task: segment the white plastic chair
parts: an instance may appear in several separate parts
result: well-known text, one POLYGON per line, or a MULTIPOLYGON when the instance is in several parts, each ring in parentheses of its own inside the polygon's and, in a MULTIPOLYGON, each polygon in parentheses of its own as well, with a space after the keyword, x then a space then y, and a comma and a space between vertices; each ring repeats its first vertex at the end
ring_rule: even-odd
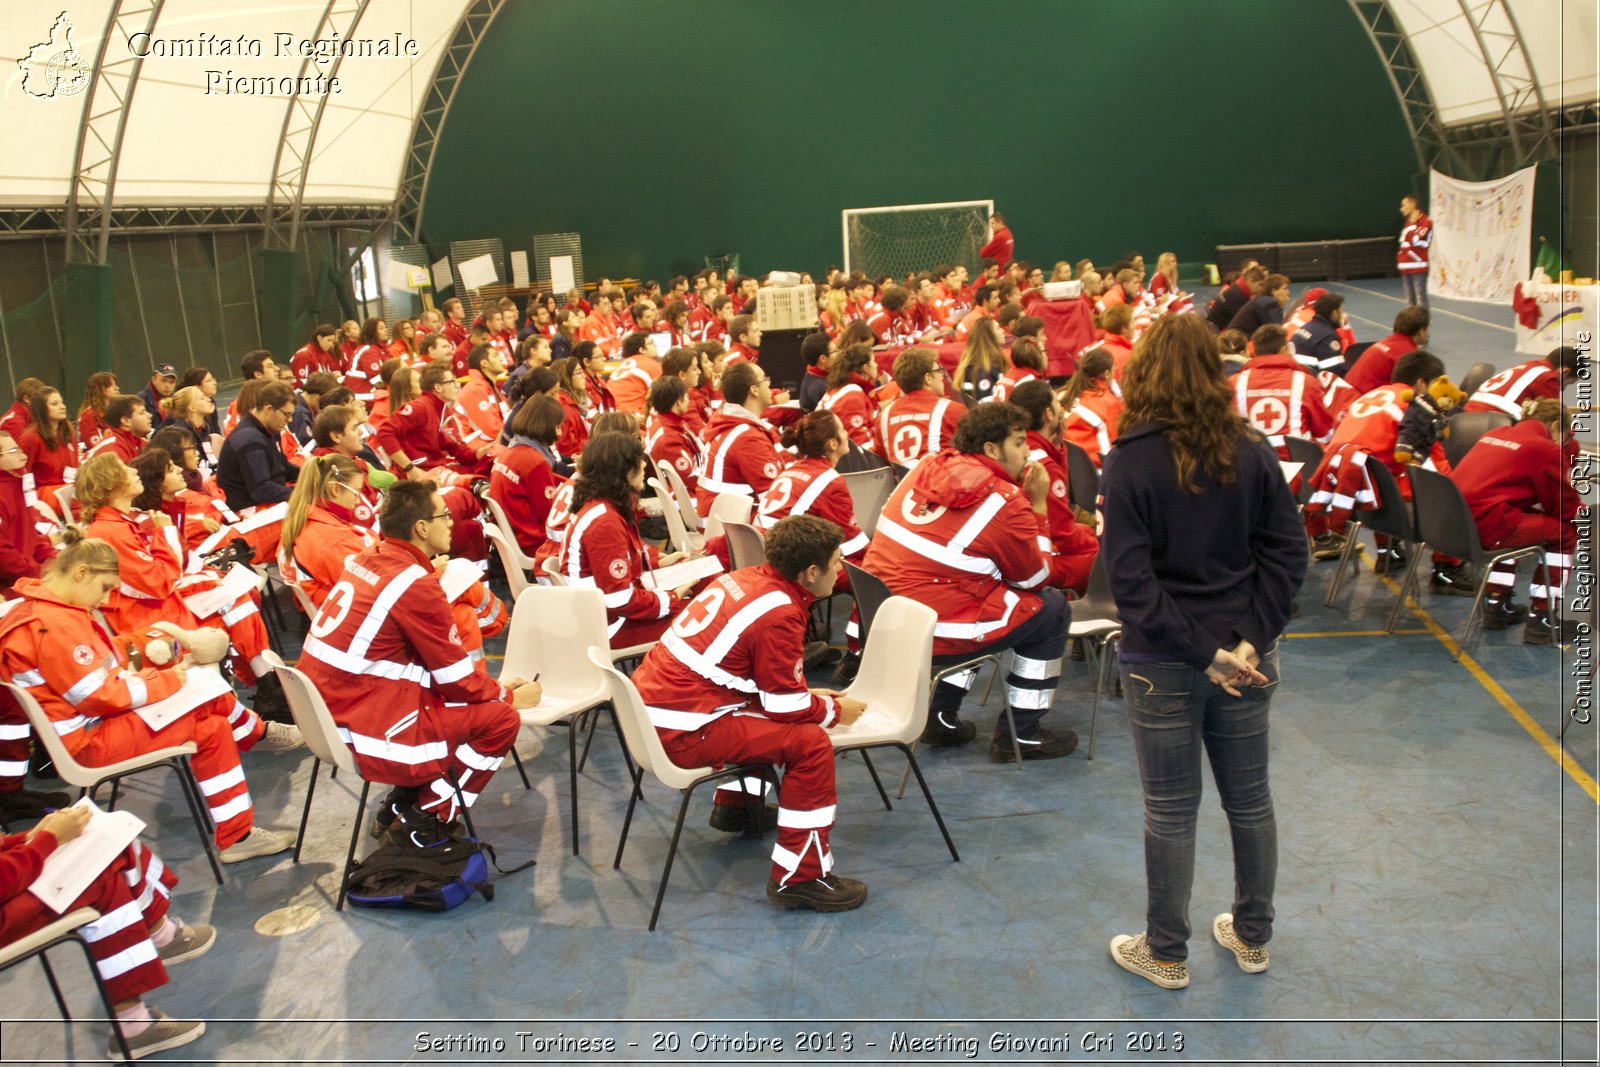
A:
POLYGON ((593 668, 588 653, 590 648, 607 648, 604 600, 599 590, 590 588, 528 586, 516 596, 499 679, 538 679, 543 691, 539 705, 519 712, 525 726, 549 726, 559 723, 568 727, 569 773, 573 854, 579 854, 578 781, 579 761, 576 738, 583 715, 607 703, 611 696, 606 679, 593 668))
POLYGON ((740 494, 723 492, 718 494, 713 500, 705 524, 705 537, 709 538, 721 532, 723 524, 728 521, 749 523, 753 515, 755 503, 750 497, 740 494))
POLYGON ((1089 741, 1086 758, 1093 760, 1097 728, 1098 712, 1102 692, 1106 689, 1113 655, 1112 646, 1122 632, 1122 625, 1111 592, 1102 555, 1097 555, 1090 572, 1085 598, 1071 603, 1071 621, 1068 632, 1070 638, 1084 639, 1086 649, 1092 651, 1091 666, 1094 677, 1093 707, 1089 741))
POLYGON ((760 530, 746 522, 726 521, 723 525, 728 547, 732 568, 736 570, 763 564, 766 560, 763 535, 760 530))
POLYGON ((75 499, 75 491, 73 485, 64 485, 55 490, 55 494, 63 520, 70 524, 73 520, 72 504, 75 499))
POLYGON ((48 950, 69 941, 77 943, 83 953, 106 1013, 122 1062, 133 1063, 132 1055, 120 1026, 116 1021, 116 1012, 85 939, 79 931, 82 927, 99 919, 101 914, 93 908, 83 907, 65 914, 39 929, 8 944, 0 945, 0 972, 36 956, 40 960, 63 1020, 71 1023, 72 1017, 47 956, 48 950))
POLYGON ((703 546, 705 536, 701 532, 701 521, 696 510, 694 494, 689 492, 675 468, 668 462, 657 462, 657 478, 650 481, 663 503, 662 516, 668 527, 670 540, 676 550, 699 551, 703 546))
POLYGON ((213 828, 190 762, 198 747, 191 741, 169 747, 156 749, 113 764, 90 766, 77 761, 58 734, 53 723, 33 695, 24 687, 8 682, 0 682, 11 693, 25 713, 36 737, 55 766, 57 774, 67 783, 92 799, 101 784, 112 782, 112 794, 107 809, 115 809, 121 778, 165 767, 176 774, 217 883, 223 885, 224 879, 215 848, 213 828))
POLYGON ((858 674, 845 694, 866 704, 866 711, 853 725, 831 728, 827 733, 836 753, 860 751, 887 809, 892 807, 865 750, 878 747, 896 747, 905 754, 955 863, 960 858, 922 774, 912 747, 925 729, 929 709, 932 642, 937 616, 933 609, 904 597, 892 596, 878 606, 858 674))
MULTIPOLYGON (((527 575, 536 570, 536 561, 524 553, 516 536, 516 531, 502 505, 491 495, 485 494, 484 501, 490 512, 493 522, 485 525, 486 530, 491 526, 497 527, 502 534, 505 547, 501 552, 502 563, 510 570, 512 561, 522 573, 523 585, 527 585, 527 575)), ((513 587, 513 598, 520 590, 513 587)))
MULTIPOLYGON (((681 791, 682 797, 648 928, 655 929, 689 805, 695 788, 708 783, 755 776, 777 787, 774 773, 768 764, 728 765, 721 768, 681 768, 670 760, 632 682, 607 662, 604 653, 597 648, 589 651, 589 659, 606 677, 611 700, 628 750, 637 765, 633 777, 633 785, 613 867, 619 869, 635 806, 641 794, 643 775, 648 772, 669 787, 681 791)), ((746 804, 757 814, 764 803, 762 796, 746 792, 746 804)))
MULTIPOLYGON (((483 526, 485 535, 500 558, 511 594, 514 600, 521 596, 522 591, 530 586, 530 582, 519 558, 521 554, 520 550, 496 523, 491 522, 483 526)), ((530 560, 528 564, 529 569, 534 569, 536 565, 530 560)))
POLYGON ((878 520, 895 484, 895 475, 892 467, 886 465, 877 468, 840 474, 851 496, 857 525, 869 538, 873 535, 878 520))

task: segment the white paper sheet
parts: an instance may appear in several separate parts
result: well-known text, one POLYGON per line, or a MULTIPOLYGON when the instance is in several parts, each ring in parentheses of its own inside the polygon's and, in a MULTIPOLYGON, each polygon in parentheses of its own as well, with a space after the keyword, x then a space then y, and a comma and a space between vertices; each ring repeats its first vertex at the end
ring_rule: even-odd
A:
POLYGON ((486 254, 461 262, 458 267, 462 282, 467 289, 476 290, 495 283, 499 280, 492 255, 486 254))
POLYGON ((226 541, 276 522, 281 522, 287 513, 287 501, 262 508, 257 508, 254 513, 235 524, 221 526, 217 532, 211 535, 194 550, 194 555, 201 556, 210 554, 226 541))
POLYGON ((446 565, 439 579, 448 601, 453 603, 470 588, 472 584, 483 577, 483 573, 472 560, 453 557, 446 565))
POLYGON ((563 295, 576 287, 573 256, 556 256, 549 259, 551 291, 559 295, 563 295))
POLYGON ((453 288, 453 278, 450 259, 447 255, 432 265, 433 288, 437 291, 453 288))
POLYGON ((199 618, 205 618, 227 607, 240 598, 260 589, 265 585, 265 579, 250 567, 235 563, 220 583, 209 589, 184 598, 185 605, 199 618))
POLYGON ((703 579, 722 573, 723 567, 715 556, 708 555, 679 562, 665 567, 644 571, 641 577, 641 583, 645 588, 655 590, 660 589, 671 590, 698 582, 703 579))
POLYGON ((145 823, 128 811, 104 812, 85 796, 75 807, 86 807, 94 813, 80 836, 60 846, 46 858, 41 875, 27 890, 58 915, 64 913, 87 888, 134 840, 145 827, 145 823))
POLYGON ((138 708, 134 711, 152 731, 159 731, 189 712, 200 704, 224 695, 233 695, 231 687, 216 670, 206 667, 191 667, 188 672, 184 687, 174 694, 162 700, 138 708))
POLYGON ((514 250, 509 253, 512 271, 514 288, 528 288, 530 278, 528 252, 520 250, 514 250))

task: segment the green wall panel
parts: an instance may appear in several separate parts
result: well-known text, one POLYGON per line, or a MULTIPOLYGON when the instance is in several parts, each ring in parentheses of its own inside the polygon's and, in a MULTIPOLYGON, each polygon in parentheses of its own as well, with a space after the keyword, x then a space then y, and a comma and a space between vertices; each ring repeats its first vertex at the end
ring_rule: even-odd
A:
POLYGON ((1018 236, 1018 256, 1040 261, 1087 256, 1106 262, 1130 248, 1176 251, 1183 262, 1208 260, 1216 243, 1368 236, 1396 231, 1399 195, 1423 184, 1386 74, 1345 0, 1151 0, 1117 5, 1031 0, 1013 4, 705 1, 689 5, 655 0, 515 0, 502 11, 468 71, 445 126, 424 212, 429 242, 500 236, 510 248, 527 248, 534 232, 580 232, 589 273, 664 277, 675 264, 726 250, 739 252, 749 273, 788 267, 813 271, 840 260, 839 211, 848 207, 993 198, 1018 236))

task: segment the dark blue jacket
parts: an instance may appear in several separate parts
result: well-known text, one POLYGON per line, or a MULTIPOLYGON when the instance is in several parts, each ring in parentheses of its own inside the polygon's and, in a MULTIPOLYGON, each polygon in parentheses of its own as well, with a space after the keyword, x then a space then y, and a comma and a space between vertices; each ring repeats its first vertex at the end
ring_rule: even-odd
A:
POLYGON ((1345 358, 1340 337, 1334 324, 1328 319, 1320 315, 1314 315, 1312 319, 1295 331, 1292 340, 1297 360, 1314 374, 1322 370, 1333 370, 1341 374, 1345 368, 1345 358))
POLYGON ((1240 434, 1233 483, 1220 487, 1199 471, 1195 480, 1205 488, 1199 494, 1184 493, 1178 486, 1170 446, 1159 425, 1143 424, 1121 435, 1105 458, 1100 487, 1104 522, 1101 553, 1124 629, 1119 650, 1130 661, 1181 662, 1200 670, 1210 665, 1218 648, 1232 648, 1243 638, 1263 653, 1279 635, 1289 619, 1290 605, 1305 577, 1308 555, 1305 531, 1274 451, 1263 441, 1240 434))
POLYGON ((1268 293, 1253 299, 1242 307, 1225 328, 1241 330, 1248 338, 1263 324, 1282 324, 1284 320, 1283 309, 1276 297, 1268 293))
POLYGON ((296 480, 298 470, 283 456, 277 435, 271 433, 252 415, 247 412, 224 442, 218 459, 217 480, 225 494, 228 507, 237 512, 250 507, 274 504, 288 499, 291 493, 286 483, 296 480))

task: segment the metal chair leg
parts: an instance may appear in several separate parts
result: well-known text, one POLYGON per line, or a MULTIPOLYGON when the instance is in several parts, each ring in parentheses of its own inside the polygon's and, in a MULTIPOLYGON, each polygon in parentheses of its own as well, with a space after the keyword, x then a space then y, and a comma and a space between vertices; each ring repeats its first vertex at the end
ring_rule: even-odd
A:
POLYGON ((656 926, 675 857, 693 790, 693 786, 685 791, 679 807, 673 834, 670 842, 648 928, 652 933, 656 926))
POLYGON ((1464 652, 1471 637, 1473 631, 1480 618, 1480 611, 1482 603, 1485 597, 1490 569, 1485 567, 1478 581, 1476 594, 1460 637, 1457 641, 1457 649, 1452 658, 1454 662, 1459 662, 1461 656, 1464 652))
MULTIPOLYGON (((909 763, 903 771, 896 797, 897 800, 903 800, 911 772, 910 764, 909 763)), ((909 747, 914 750, 918 742, 914 740, 909 747)))
POLYGON ((314 758, 309 780, 308 789, 292 858, 292 862, 296 864, 300 863, 300 857, 313 800, 320 760, 314 758))
POLYGON ((135 1061, 116 1016, 114 1003, 96 967, 93 956, 87 941, 80 933, 75 932, 66 939, 77 943, 82 951, 108 1019, 114 1041, 121 1055, 121 1062, 131 1063, 135 1061))
POLYGON ((631 792, 613 864, 613 869, 619 869, 623 853, 636 803, 642 794, 641 787, 641 781, 644 772, 642 768, 637 768, 633 773, 633 788, 631 792))
POLYGON ((120 779, 114 779, 111 783, 111 794, 109 802, 107 806, 107 811, 115 811, 119 799, 120 791, 120 779))
POLYGON ((1090 737, 1086 756, 1087 760, 1093 761, 1097 734, 1098 714, 1102 692, 1106 688, 1110 657, 1110 644, 1117 634, 1111 633, 1094 644, 1098 647, 1095 654, 1095 683, 1093 695, 1090 737))
POLYGON ((1353 519, 1348 522, 1347 527, 1345 544, 1340 556, 1334 578, 1325 600, 1325 607, 1332 607, 1344 582, 1346 571, 1359 547, 1359 534, 1362 528, 1360 522, 1353 519))
MULTIPOLYGON (((578 767, 581 773, 585 767, 589 752, 593 739, 599 716, 592 710, 585 713, 589 720, 586 736, 578 767)), ((619 737, 622 735, 618 730, 619 737)))
POLYGON ((880 796, 887 810, 893 810, 889 799, 869 754, 865 748, 858 750, 880 796))
POLYGON ((1399 593, 1390 611, 1385 628, 1386 633, 1394 633, 1398 625, 1399 618, 1407 597, 1415 587, 1417 572, 1420 566, 1420 560, 1426 546, 1424 542, 1419 542, 1407 546, 1410 556, 1408 565, 1403 575, 1399 593))
POLYGON ((182 756, 175 769, 203 846, 218 885, 224 884, 224 878, 215 847, 215 827, 208 828, 209 819, 202 795, 187 756, 182 756))
POLYGON ((960 862, 960 857, 954 845, 942 816, 927 786, 911 746, 897 742, 897 746, 904 752, 908 760, 908 768, 915 773, 917 780, 954 862, 960 862))
MULTIPOLYGON (((51 990, 63 1019, 70 1022, 72 1018, 56 977, 47 957, 46 951, 42 949, 38 954, 38 958, 45 973, 51 990)), ((94 964, 91 958, 91 969, 94 964)))
POLYGON ((571 806, 572 849, 575 856, 579 854, 578 775, 578 765, 576 745, 576 720, 568 720, 569 776, 569 783, 571 806))
POLYGON ((525 768, 518 752, 513 744, 510 753, 514 761, 515 766, 524 785, 525 789, 530 790, 532 789, 531 783, 527 775, 525 768))
POLYGON ((353 823, 346 860, 341 874, 336 903, 336 911, 342 911, 346 898, 349 874, 354 864, 354 859, 360 833, 365 817, 366 807, 371 786, 371 781, 363 781, 363 788, 358 801, 357 813, 353 823))

